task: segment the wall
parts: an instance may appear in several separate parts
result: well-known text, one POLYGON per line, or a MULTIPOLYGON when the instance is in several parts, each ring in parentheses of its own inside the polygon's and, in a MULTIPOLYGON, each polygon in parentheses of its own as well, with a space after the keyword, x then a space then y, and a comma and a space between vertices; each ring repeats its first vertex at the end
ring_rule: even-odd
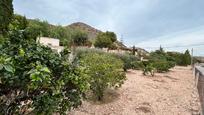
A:
POLYGON ((196 83, 198 90, 200 100, 201 106, 202 115, 204 115, 204 67, 200 66, 195 66, 194 71, 194 72, 196 83))
POLYGON ((39 37, 41 38, 37 38, 37 41, 42 44, 48 46, 59 46, 59 41, 60 43, 59 39, 50 38, 46 37, 39 37))

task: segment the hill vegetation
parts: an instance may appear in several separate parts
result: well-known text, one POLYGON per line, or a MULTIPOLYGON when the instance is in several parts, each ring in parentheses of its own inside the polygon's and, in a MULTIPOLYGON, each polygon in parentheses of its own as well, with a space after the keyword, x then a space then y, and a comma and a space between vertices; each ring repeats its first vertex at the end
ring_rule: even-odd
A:
POLYGON ((76 22, 76 23, 71 24, 67 26, 65 26, 66 28, 80 31, 84 32, 88 34, 88 37, 90 41, 95 41, 96 38, 98 34, 102 33, 103 32, 90 26, 84 23, 80 22, 76 22))
MULTIPOLYGON (((102 39, 97 41, 100 41, 95 44, 103 44, 105 46, 104 47, 113 48, 117 48, 126 47, 121 43, 117 41, 117 36, 112 32, 103 32, 92 27, 86 24, 80 22, 71 24, 71 25, 66 26, 54 25, 50 24, 46 21, 41 21, 38 19, 27 19, 28 27, 26 30, 29 34, 27 35, 31 35, 28 37, 33 37, 33 39, 37 38, 39 36, 49 37, 53 38, 60 39, 60 44, 64 46, 68 46, 69 47, 73 45, 82 46, 90 46, 94 45, 98 37, 102 39), (108 33, 112 33, 113 37, 114 37, 114 41, 108 41, 108 36, 102 37, 99 36, 103 35, 108 33), (101 43, 105 41, 108 45, 109 43, 109 46, 105 44, 101 43), (114 44, 111 43, 114 42, 114 44)), ((18 15, 14 15, 14 17, 22 17, 18 19, 23 19, 23 16, 18 15)))

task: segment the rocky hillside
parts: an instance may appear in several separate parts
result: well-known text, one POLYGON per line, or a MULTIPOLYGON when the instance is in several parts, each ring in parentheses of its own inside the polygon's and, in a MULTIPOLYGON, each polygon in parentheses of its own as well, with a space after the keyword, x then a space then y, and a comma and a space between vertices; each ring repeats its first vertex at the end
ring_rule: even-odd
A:
POLYGON ((67 27, 73 29, 79 30, 84 32, 88 34, 89 39, 92 41, 94 41, 94 40, 98 34, 102 32, 103 31, 101 31, 90 26, 84 23, 80 22, 75 22, 77 23, 74 23, 70 25, 66 26, 67 27))
MULTIPOLYGON (((90 40, 90 41, 94 41, 99 33, 103 32, 95 28, 90 26, 90 25, 80 22, 75 22, 77 23, 73 23, 65 27, 69 28, 79 30, 84 32, 87 33, 90 40)), ((124 44, 118 41, 116 41, 116 46, 120 48, 120 49, 127 48, 124 44)))

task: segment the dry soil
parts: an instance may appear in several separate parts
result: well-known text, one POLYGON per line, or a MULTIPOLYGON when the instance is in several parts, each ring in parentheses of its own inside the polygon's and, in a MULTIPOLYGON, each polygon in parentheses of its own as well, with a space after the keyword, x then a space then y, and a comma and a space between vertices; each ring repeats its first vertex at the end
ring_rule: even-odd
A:
POLYGON ((102 103, 95 102, 89 101, 83 101, 82 106, 70 112, 71 115, 190 115, 199 113, 200 107, 197 90, 195 85, 195 81, 192 72, 189 67, 181 67, 177 66, 169 71, 168 73, 156 73, 154 77, 148 76, 143 76, 142 71, 136 70, 129 70, 126 75, 127 75, 127 79, 120 89, 113 91, 107 91, 106 98, 110 98, 102 103))

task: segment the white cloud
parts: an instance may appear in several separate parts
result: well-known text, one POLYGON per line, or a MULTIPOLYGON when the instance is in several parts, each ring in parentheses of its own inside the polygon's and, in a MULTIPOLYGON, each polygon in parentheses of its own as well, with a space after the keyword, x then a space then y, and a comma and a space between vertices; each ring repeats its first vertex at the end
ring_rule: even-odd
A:
POLYGON ((29 18, 38 18, 42 20, 46 20, 50 23, 55 24, 67 25, 78 21, 86 23, 103 31, 109 30, 110 31, 114 31, 119 37, 122 35, 124 36, 123 40, 127 45, 131 46, 137 44, 143 46, 159 46, 160 44, 165 46, 168 45, 183 45, 195 42, 194 39, 197 41, 202 41, 203 31, 199 33, 199 31, 181 32, 182 31, 190 28, 194 28, 204 24, 204 17, 203 13, 204 7, 204 0, 151 0, 14 0, 14 6, 15 12, 20 14, 25 15, 29 18), (176 31, 180 31, 174 34, 169 34, 176 31), (155 38, 152 41, 151 38, 155 38), (159 38, 158 36, 163 36, 159 38), (141 42, 145 40, 145 42, 141 42))
POLYGON ((192 49, 192 47, 195 51, 195 55, 204 55, 204 30, 204 26, 201 27, 192 29, 178 32, 164 36, 159 37, 155 38, 152 38, 141 42, 137 44, 136 45, 136 46, 145 48, 146 49, 150 51, 153 50, 157 49, 161 46, 160 45, 165 49, 169 51, 177 51, 182 52, 186 50, 187 49, 192 49), (203 45, 201 45, 202 43, 203 45))

